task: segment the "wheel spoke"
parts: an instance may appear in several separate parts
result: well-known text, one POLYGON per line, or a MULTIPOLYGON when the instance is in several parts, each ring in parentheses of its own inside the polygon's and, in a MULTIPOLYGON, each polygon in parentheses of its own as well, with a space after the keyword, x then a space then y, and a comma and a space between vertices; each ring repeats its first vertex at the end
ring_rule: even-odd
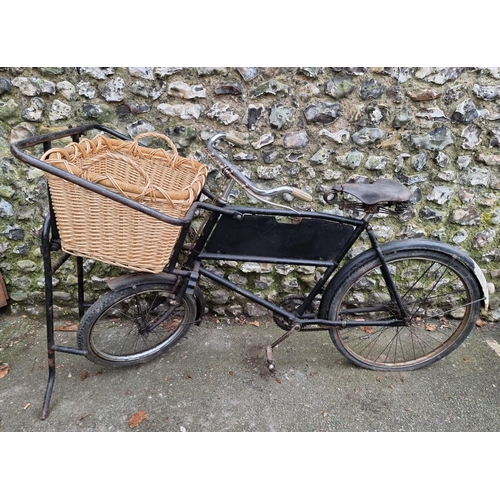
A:
MULTIPOLYGON (((440 279, 437 279, 425 298, 425 299, 421 301, 421 303, 422 304, 429 300, 430 295, 436 288, 441 281, 441 280, 448 271, 448 269, 443 267, 443 272, 439 278, 440 279)), ((418 313, 422 306, 423 305, 420 305, 418 309, 413 313, 413 317, 415 317, 418 313)), ((431 269, 432 265, 430 266, 429 266, 425 272, 422 276, 423 276, 431 269)), ((413 285, 412 288, 414 288, 413 285)))

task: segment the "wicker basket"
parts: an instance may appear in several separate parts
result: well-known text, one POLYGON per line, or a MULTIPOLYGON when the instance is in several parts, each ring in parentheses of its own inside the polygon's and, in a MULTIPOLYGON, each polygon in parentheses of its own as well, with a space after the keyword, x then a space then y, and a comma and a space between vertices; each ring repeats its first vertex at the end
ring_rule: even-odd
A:
MULTIPOLYGON (((206 180, 207 166, 192 159, 179 156, 175 146, 167 136, 155 133, 138 134, 133 141, 123 141, 99 135, 92 139, 70 144, 64 148, 54 148, 46 152, 40 159, 58 168, 100 185, 165 214, 181 219, 198 196, 206 180), (166 141, 173 152, 168 152, 163 149, 152 149, 139 145, 139 141, 146 137, 156 137, 166 141)), ((181 227, 168 224, 52 174, 47 174, 48 183, 63 250, 68 253, 140 271, 161 272, 169 260, 174 246, 178 238, 181 227)))

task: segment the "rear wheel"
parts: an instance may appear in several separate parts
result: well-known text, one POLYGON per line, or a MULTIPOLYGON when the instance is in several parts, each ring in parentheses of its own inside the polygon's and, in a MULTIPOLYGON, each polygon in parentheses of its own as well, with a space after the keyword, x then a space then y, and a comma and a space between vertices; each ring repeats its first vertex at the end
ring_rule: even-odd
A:
POLYGON ((111 366, 125 366, 146 362, 163 353, 175 344, 185 335, 196 320, 196 302, 190 295, 185 295, 177 305, 175 295, 171 293, 172 285, 167 283, 149 283, 107 293, 91 306, 82 319, 77 336, 79 348, 87 352, 86 357, 96 363, 111 366))
POLYGON ((399 319, 399 310, 384 281, 379 260, 375 257, 363 262, 341 283, 330 303, 329 320, 360 322, 358 327, 337 327, 330 329, 330 335, 334 344, 347 359, 362 367, 377 370, 401 371, 417 369, 428 365, 446 356, 462 343, 474 326, 479 314, 481 293, 474 275, 467 267, 447 255, 428 249, 409 249, 396 252, 386 257, 391 275, 396 285, 407 315, 404 326, 371 326, 362 322, 399 319))

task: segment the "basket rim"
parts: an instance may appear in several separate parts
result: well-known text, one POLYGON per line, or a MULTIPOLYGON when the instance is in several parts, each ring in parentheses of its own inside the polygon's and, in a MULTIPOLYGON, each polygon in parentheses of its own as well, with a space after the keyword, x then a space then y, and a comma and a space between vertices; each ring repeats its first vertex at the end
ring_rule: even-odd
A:
POLYGON ((54 147, 45 152, 40 159, 53 166, 76 176, 118 191, 130 198, 142 200, 166 200, 172 203, 179 201, 192 203, 198 196, 205 183, 208 171, 207 165, 199 162, 192 157, 186 158, 178 155, 176 148, 172 154, 161 148, 150 148, 138 144, 139 139, 149 135, 165 138, 175 148, 172 142, 165 135, 154 133, 146 133, 136 136, 136 140, 126 141, 107 137, 101 134, 96 135, 93 139, 84 138, 79 142, 72 142, 64 147, 54 147), (109 175, 96 174, 89 169, 83 169, 74 162, 79 160, 95 162, 102 156, 120 155, 121 160, 125 161, 132 166, 135 158, 165 162, 164 168, 170 168, 174 170, 183 170, 194 175, 189 184, 178 190, 171 190, 148 184, 141 186, 116 180, 109 175))

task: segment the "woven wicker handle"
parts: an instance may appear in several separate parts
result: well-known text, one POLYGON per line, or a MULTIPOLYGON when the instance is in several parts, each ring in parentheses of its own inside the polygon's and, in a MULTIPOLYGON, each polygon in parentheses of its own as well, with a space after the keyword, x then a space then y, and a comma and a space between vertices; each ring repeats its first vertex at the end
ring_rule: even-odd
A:
POLYGON ((129 184, 125 184, 116 180, 113 175, 107 173, 100 175, 92 172, 92 158, 88 159, 89 163, 85 166, 81 166, 81 177, 85 179, 90 180, 95 183, 101 184, 107 187, 113 187, 123 195, 134 200, 142 202, 151 189, 151 179, 147 172, 133 159, 126 156, 109 151, 105 153, 108 158, 116 159, 117 161, 125 163, 135 170, 144 180, 144 185, 129 184), (131 194, 136 195, 131 197, 131 194))
MULTIPOLYGON (((177 149, 175 145, 169 137, 163 134, 155 132, 146 132, 137 135, 129 145, 130 151, 133 151, 135 153, 139 153, 141 145, 139 145, 139 141, 144 138, 158 138, 164 140, 168 144, 172 151, 170 160, 170 164, 171 168, 177 168, 181 159, 182 159, 179 155, 177 149)), ((155 149, 151 149, 149 155, 150 157, 154 157, 157 153, 161 153, 162 157, 166 152, 166 150, 155 149)))
POLYGON ((165 141, 173 151, 174 155, 177 155, 177 149, 175 145, 169 137, 163 134, 155 132, 147 132, 139 134, 133 138, 132 144, 134 144, 134 147, 138 146, 139 141, 144 138, 150 138, 152 137, 161 139, 165 141))

